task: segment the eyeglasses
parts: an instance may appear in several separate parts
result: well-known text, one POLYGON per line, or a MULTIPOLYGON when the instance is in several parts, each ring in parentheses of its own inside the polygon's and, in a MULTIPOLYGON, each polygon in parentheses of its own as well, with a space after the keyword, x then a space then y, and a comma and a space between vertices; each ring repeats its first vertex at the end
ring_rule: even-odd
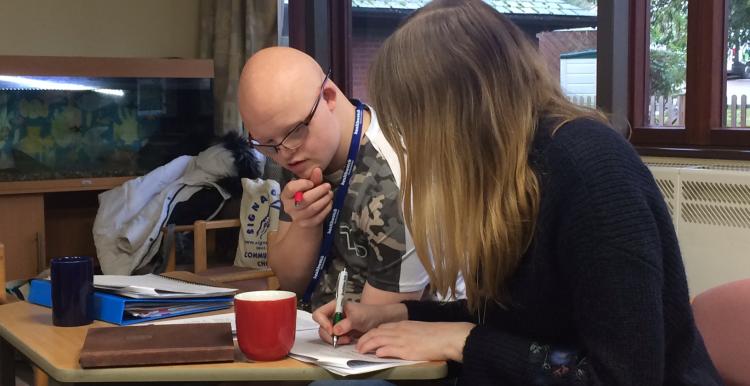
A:
POLYGON ((298 148, 303 144, 308 132, 308 126, 313 118, 321 99, 324 86, 331 74, 331 69, 329 69, 322 83, 316 100, 312 108, 307 117, 292 128, 284 137, 279 144, 262 144, 256 140, 251 138, 250 141, 255 148, 264 153, 276 154, 280 152, 280 148, 282 147, 290 151, 298 148))

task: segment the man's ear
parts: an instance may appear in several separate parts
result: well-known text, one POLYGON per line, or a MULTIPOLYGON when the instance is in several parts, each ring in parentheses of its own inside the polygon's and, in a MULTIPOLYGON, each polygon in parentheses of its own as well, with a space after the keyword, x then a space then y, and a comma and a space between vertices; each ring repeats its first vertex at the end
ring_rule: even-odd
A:
POLYGON ((328 110, 331 111, 335 110, 337 101, 337 94, 335 86, 329 85, 328 84, 323 88, 322 95, 322 102, 324 102, 328 110))

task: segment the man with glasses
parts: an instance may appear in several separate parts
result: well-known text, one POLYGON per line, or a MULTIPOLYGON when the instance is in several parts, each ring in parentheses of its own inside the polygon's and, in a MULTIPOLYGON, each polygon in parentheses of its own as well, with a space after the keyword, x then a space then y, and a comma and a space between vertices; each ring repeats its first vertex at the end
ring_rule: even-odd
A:
POLYGON ((282 207, 278 229, 268 234, 268 264, 278 277, 282 288, 292 290, 316 307, 333 300, 338 272, 346 268, 349 274, 346 291, 349 298, 372 304, 382 304, 420 298, 429 279, 416 255, 402 217, 398 191, 400 171, 396 155, 381 133, 374 109, 355 100, 349 100, 310 56, 293 48, 271 47, 260 51, 250 58, 243 69, 238 89, 239 107, 245 127, 255 148, 272 160, 295 175, 296 179, 280 182, 282 207))

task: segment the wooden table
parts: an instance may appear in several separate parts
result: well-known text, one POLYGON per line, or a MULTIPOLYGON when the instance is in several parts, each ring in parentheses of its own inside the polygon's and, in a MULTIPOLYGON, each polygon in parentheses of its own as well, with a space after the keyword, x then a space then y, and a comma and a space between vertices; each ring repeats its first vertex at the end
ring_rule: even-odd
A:
MULTIPOLYGON (((2 377, 2 385, 13 385, 15 381, 13 357, 16 350, 26 356, 38 367, 59 382, 67 383, 82 382, 145 382, 168 381, 176 382, 199 381, 301 381, 342 378, 319 367, 289 358, 272 362, 249 362, 235 345, 235 362, 227 363, 88 369, 82 369, 78 363, 79 353, 89 327, 112 326, 106 322, 96 321, 89 326, 75 327, 57 327, 52 325, 51 309, 24 302, 17 302, 0 306, 0 373, 2 377)), ((397 380, 411 380, 438 379, 447 376, 446 362, 429 362, 420 364, 392 368, 346 379, 375 378, 397 380)))

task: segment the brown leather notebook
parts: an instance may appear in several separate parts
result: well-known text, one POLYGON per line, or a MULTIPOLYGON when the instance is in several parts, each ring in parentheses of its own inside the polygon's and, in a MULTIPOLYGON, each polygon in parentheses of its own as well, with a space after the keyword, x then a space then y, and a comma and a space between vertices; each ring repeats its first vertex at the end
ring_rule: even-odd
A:
POLYGON ((114 327, 89 328, 78 362, 84 368, 177 364, 209 362, 225 362, 234 360, 234 346, 230 323, 199 323, 195 324, 178 324, 114 327))

